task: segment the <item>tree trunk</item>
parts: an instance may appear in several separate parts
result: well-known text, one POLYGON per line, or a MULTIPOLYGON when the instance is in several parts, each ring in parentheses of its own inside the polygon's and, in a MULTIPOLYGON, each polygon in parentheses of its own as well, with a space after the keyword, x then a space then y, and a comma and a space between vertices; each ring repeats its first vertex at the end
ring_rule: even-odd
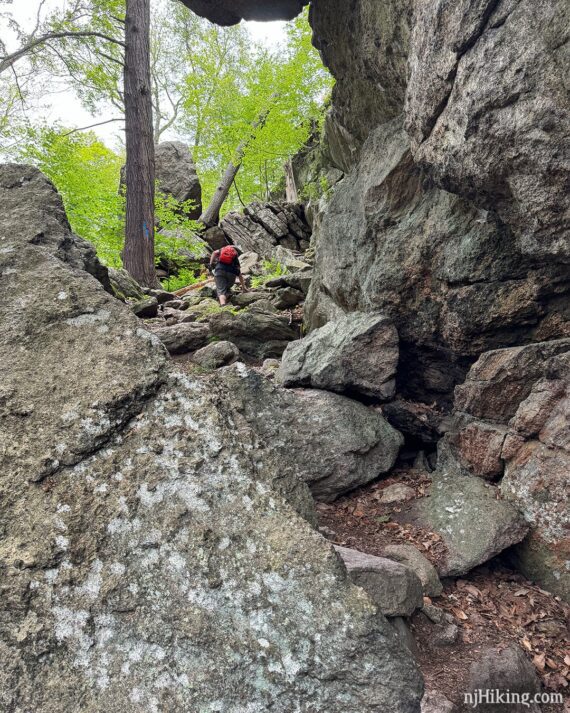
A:
POLYGON ((285 172, 286 194, 286 201, 292 203, 298 203, 298 193, 291 159, 288 159, 284 166, 285 172))
POLYGON ((221 208, 226 199, 232 184, 239 170, 241 163, 235 165, 231 161, 227 167, 222 179, 216 190, 208 207, 203 213, 200 218, 200 222, 207 227, 211 227, 217 225, 219 221, 219 217, 221 208))
POLYGON ((260 114, 258 118, 252 125, 252 132, 250 136, 240 143, 236 151, 236 161, 230 161, 220 182, 208 207, 200 216, 199 221, 207 228, 217 225, 219 221, 220 210, 227 197, 231 187, 240 168, 247 148, 249 144, 256 136, 256 130, 264 126, 272 107, 269 107, 260 114))
POLYGON ((126 270, 142 285, 148 287, 159 287, 154 264, 154 196, 155 168, 150 67, 150 0, 126 0, 124 89, 125 99, 126 146, 126 225, 123 263, 126 270))

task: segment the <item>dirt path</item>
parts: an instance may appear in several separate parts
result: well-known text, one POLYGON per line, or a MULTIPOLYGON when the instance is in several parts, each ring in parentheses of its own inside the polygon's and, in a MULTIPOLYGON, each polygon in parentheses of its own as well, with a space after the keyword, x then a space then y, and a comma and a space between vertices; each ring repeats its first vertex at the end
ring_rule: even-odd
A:
MULTIPOLYGON (((450 700, 459 704, 470 664, 479 658, 481 650, 488 645, 507 645, 512 642, 519 644, 535 667, 546 691, 562 692, 566 698, 566 705, 542 706, 543 713, 559 713, 570 710, 570 640, 568 636, 570 608, 558 598, 534 585, 508 566, 500 557, 458 579, 444 579, 444 592, 432 602, 451 616, 459 631, 455 643, 438 644, 433 637, 433 626, 423 613, 416 612, 409 623, 417 642, 417 659, 425 678, 427 687, 441 692, 450 700)), ((398 514, 409 507, 409 502, 381 504, 383 489, 395 483, 401 483, 413 488, 417 497, 423 497, 427 492, 430 477, 421 471, 403 470, 379 482, 361 489, 330 504, 318 504, 319 522, 324 534, 335 543, 380 556, 388 544, 413 543, 435 566, 445 554, 445 547, 438 534, 397 523, 398 514)))

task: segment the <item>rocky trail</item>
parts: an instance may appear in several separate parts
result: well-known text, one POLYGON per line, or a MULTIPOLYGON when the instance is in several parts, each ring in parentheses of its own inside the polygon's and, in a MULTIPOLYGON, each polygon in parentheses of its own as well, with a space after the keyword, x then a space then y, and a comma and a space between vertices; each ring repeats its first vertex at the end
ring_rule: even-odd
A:
MULTIPOLYGON (((406 434, 406 442, 391 470, 363 485, 341 483, 330 489, 308 480, 316 502, 317 528, 338 550, 356 584, 363 586, 389 620, 423 672, 426 688, 421 711, 428 713, 451 713, 462 710, 464 693, 480 689, 510 688, 557 694, 565 700, 570 677, 569 637, 570 607, 558 596, 527 579, 514 567, 510 548, 491 541, 502 534, 497 530, 491 537, 459 575, 449 576, 454 544, 432 523, 417 518, 418 504, 429 497, 438 458, 432 442, 442 437, 437 428, 445 415, 437 407, 396 398, 394 379, 398 357, 398 338, 391 322, 385 319, 352 318, 347 332, 339 336, 339 322, 331 322, 332 330, 318 330, 303 339, 304 305, 314 271, 309 263, 304 270, 258 281, 264 269, 256 256, 246 252, 241 258, 248 282, 257 277, 256 287, 246 294, 235 290, 228 308, 217 308, 211 283, 181 291, 178 295, 155 294, 159 304, 155 315, 144 323, 164 341, 181 371, 212 384, 214 370, 239 362, 247 366, 241 377, 266 383, 262 389, 276 397, 275 386, 310 387, 345 393, 368 404, 367 410, 383 415, 406 434), (211 330, 208 345, 173 345, 164 335, 181 324, 205 325, 211 330), (258 332, 255 320, 246 322, 248 313, 292 329, 288 342, 270 343, 269 332, 258 332), (419 577, 422 586, 418 591, 401 573, 406 569, 419 577), (359 344, 362 335, 375 360, 368 363, 359 344), (225 311, 225 332, 215 325, 225 311), (243 319, 243 327, 238 330, 233 323, 243 319)), ((467 441, 465 456, 478 464, 488 457, 483 443, 467 441)), ((561 713, 569 707, 562 702, 541 705, 543 713, 561 713)), ((470 537, 477 539, 477 528, 465 521, 470 537)), ((297 447, 293 436, 289 448, 297 447)), ((441 506, 452 511, 455 504, 441 506)))
MULTIPOLYGON (((102 266, 91 245, 71 231, 60 195, 36 167, 10 164, 0 167, 0 661, 0 709, 9 713, 173 713, 567 713, 570 696, 570 507, 570 249, 568 209, 568 2, 494 0, 446 2, 310 0, 314 42, 336 82, 323 128, 290 163, 303 203, 288 204, 281 196, 248 205, 202 233, 190 254, 180 255, 202 280, 210 252, 229 242, 238 247, 250 290, 221 309, 209 283, 182 292, 142 289, 123 271, 102 266), (526 696, 520 702, 476 700, 479 690, 526 696)), ((298 0, 183 0, 213 22, 292 17, 306 3, 298 0)), ((181 174, 198 197, 199 184, 189 152, 174 145, 161 149, 173 196, 181 174), (167 165, 183 155, 182 168, 167 165)), ((157 256, 165 285, 173 271, 172 255, 157 256)))

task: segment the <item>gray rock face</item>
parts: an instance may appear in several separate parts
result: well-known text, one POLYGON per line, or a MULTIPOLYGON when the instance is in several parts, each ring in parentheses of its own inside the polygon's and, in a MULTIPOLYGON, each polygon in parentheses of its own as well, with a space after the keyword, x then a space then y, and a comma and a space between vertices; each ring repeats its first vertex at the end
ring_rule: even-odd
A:
POLYGON ((180 354, 195 351, 206 345, 210 332, 207 324, 200 324, 192 322, 186 322, 184 323, 177 323, 170 326, 159 326, 151 325, 152 332, 164 345, 170 354, 180 354))
POLYGON ((326 65, 337 80, 333 93, 332 111, 328 118, 326 135, 330 153, 340 169, 348 172, 354 165, 360 150, 372 127, 390 120, 401 113, 406 89, 407 60, 412 2, 376 2, 372 0, 357 0, 348 7, 343 0, 312 0, 310 18, 314 33, 314 41, 326 65))
POLYGON ((570 9, 566 0, 556 0, 543 7, 530 0, 497 2, 490 0, 480 2, 440 0, 417 5, 412 36, 410 59, 410 79, 407 91, 406 114, 415 160, 426 166, 443 187, 474 200, 481 206, 495 211, 515 230, 523 252, 570 261, 570 210, 567 199, 570 182, 570 161, 568 127, 570 116, 566 68, 570 57, 568 48, 570 9))
POLYGON ((317 390, 289 390, 275 387, 266 379, 240 363, 217 372, 215 379, 224 383, 242 409, 241 415, 251 426, 263 444, 280 454, 280 468, 306 482, 317 500, 332 500, 342 493, 369 482, 389 470, 393 466, 403 439, 378 413, 360 403, 339 395, 317 390))
POLYGON ((400 338, 399 389, 408 400, 450 405, 454 385, 462 382, 468 367, 482 351, 536 339, 564 336, 569 325, 564 305, 570 290, 567 267, 555 261, 536 261, 522 254, 514 233, 491 213, 483 212, 468 201, 431 186, 412 161, 408 141, 398 119, 374 129, 366 142, 358 167, 340 183, 328 203, 317 234, 314 275, 305 308, 307 325, 313 330, 349 311, 380 312, 395 320, 400 338))
POLYGON ((156 392, 164 378, 166 354, 125 305, 106 293, 99 282, 82 270, 107 275, 106 271, 98 262, 91 247, 71 233, 60 198, 50 182, 36 168, 8 165, 0 168, 0 305, 2 382, 0 386, 0 414, 2 419, 0 457, 2 471, 16 474, 20 479, 19 492, 26 492, 28 481, 40 481, 63 467, 72 465, 104 445, 114 433, 142 408, 140 401, 156 392))
POLYGON ((193 362, 205 368, 212 369, 216 369, 230 364, 239 358, 239 350, 235 345, 230 342, 224 341, 218 341, 210 344, 196 351, 192 358, 193 362))
POLYGON ((3 585, 0 607, 0 708, 7 713, 32 710, 44 713, 218 709, 232 713, 273 709, 278 713, 309 710, 417 713, 422 690, 419 672, 387 624, 361 592, 351 584, 328 544, 282 498, 286 490, 304 504, 300 483, 280 470, 277 451, 258 460, 257 437, 250 427, 229 417, 237 405, 235 394, 168 371, 166 352, 157 339, 139 327, 136 317, 67 256, 88 250, 68 230, 59 200, 49 183, 33 169, 0 170, 2 213, 0 219, 1 301, 0 357, 3 369, 0 400, 2 475, 0 479, 3 585), (12 182, 14 171, 29 178, 12 182))
POLYGON ((351 313, 345 317, 331 321, 321 328, 315 330, 302 340, 291 343, 284 352, 281 370, 281 378, 284 386, 305 386, 341 392, 357 393, 383 400, 391 399, 395 390, 395 375, 398 362, 398 333, 392 321, 384 316, 375 314, 351 313))
POLYGON ((367 554, 349 548, 334 546, 344 563, 353 582, 364 589, 385 616, 396 617, 409 616, 422 605, 423 599, 422 585, 414 571, 404 565, 391 560, 367 554))
POLYGON ((429 496, 414 503, 411 517, 417 523, 440 534, 447 548, 447 561, 437 568, 440 576, 458 576, 466 573, 511 546, 520 542, 528 532, 528 526, 520 512, 510 503, 497 499, 498 491, 494 486, 487 485, 477 477, 461 475, 457 470, 444 472, 439 471, 434 474, 429 496))
POLYGON ((253 252, 262 258, 268 260, 275 260, 278 255, 277 247, 293 260, 295 251, 302 250, 301 242, 308 241, 311 235, 311 229, 307 222, 303 205, 281 202, 272 202, 267 204, 255 203, 250 204, 241 212, 234 211, 227 214, 221 222, 219 227, 225 235, 227 242, 235 245, 243 252, 253 252))
POLYGON ((196 206, 194 210, 187 214, 190 219, 198 219, 202 211, 202 194, 200 182, 197 175, 195 165, 189 147, 180 141, 168 141, 157 145, 155 150, 156 176, 159 187, 162 192, 173 197, 179 202, 191 200, 196 206))

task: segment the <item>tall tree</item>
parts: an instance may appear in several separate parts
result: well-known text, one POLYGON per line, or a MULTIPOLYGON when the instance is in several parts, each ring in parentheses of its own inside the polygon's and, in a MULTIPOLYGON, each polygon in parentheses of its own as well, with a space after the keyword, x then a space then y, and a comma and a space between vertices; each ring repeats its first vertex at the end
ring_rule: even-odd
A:
POLYGON ((159 287, 154 264, 154 212, 155 164, 150 66, 150 0, 126 0, 124 89, 126 140, 126 221, 123 263, 126 270, 143 286, 159 287))

